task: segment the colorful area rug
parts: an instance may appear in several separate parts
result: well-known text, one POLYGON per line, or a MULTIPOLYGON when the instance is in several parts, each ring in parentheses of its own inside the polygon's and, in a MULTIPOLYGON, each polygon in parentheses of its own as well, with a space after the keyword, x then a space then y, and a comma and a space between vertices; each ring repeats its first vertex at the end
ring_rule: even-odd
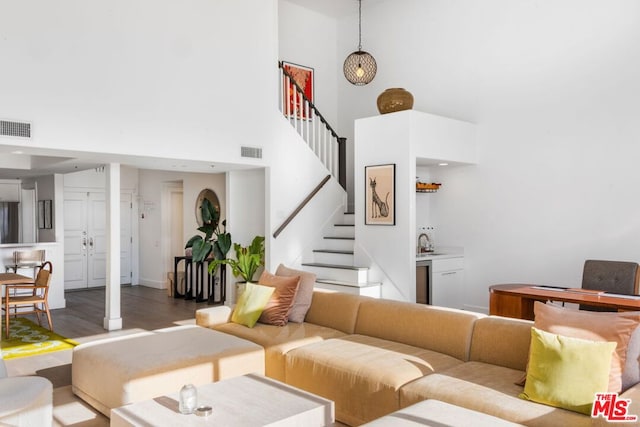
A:
POLYGON ((26 318, 20 317, 10 319, 10 338, 6 339, 4 332, 4 319, 2 319, 2 340, 0 344, 3 359, 8 359, 38 355, 72 348, 78 344, 76 341, 66 338, 38 325, 26 318))

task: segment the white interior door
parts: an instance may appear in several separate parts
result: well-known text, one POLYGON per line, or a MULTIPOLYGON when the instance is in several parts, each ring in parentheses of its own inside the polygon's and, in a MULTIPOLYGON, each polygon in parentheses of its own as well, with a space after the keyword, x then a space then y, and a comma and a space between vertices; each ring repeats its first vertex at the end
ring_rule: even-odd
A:
POLYGON ((185 250, 184 247, 186 241, 183 235, 184 222, 183 221, 183 192, 176 190, 171 192, 171 229, 171 261, 172 263, 175 256, 182 256, 185 250))
POLYGON ((166 277, 167 272, 174 272, 174 260, 176 256, 183 256, 185 252, 184 246, 186 241, 184 238, 184 225, 183 218, 184 214, 183 199, 183 187, 182 182, 168 182, 163 184, 162 197, 161 220, 161 228, 167 232, 159 234, 159 239, 161 243, 161 253, 164 270, 162 277, 166 277))
POLYGON ((104 192, 88 192, 87 226, 88 244, 88 287, 105 286, 106 282, 106 205, 104 192))
POLYGON ((121 233, 120 237, 121 241, 121 254, 120 261, 121 275, 120 284, 131 284, 132 280, 132 248, 133 244, 132 235, 132 214, 133 210, 131 193, 121 193, 120 225, 121 229, 121 233))
MULTIPOLYGON (((75 289, 106 286, 106 208, 105 193, 101 191, 70 191, 66 190, 64 198, 65 248, 65 289, 75 289)), ((132 236, 131 211, 131 193, 121 193, 121 283, 131 283, 132 236)))
POLYGON ((87 230, 87 212, 88 198, 86 192, 75 192, 65 191, 64 196, 64 263, 65 289, 78 289, 87 287, 87 247, 88 243, 87 230))

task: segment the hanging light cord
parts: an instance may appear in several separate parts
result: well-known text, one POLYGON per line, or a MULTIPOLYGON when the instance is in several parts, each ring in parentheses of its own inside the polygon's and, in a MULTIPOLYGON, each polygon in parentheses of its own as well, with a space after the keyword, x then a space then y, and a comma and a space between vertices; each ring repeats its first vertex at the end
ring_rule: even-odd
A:
POLYGON ((375 59, 370 53, 362 50, 362 0, 358 0, 358 46, 357 50, 348 55, 343 64, 343 71, 346 79, 351 83, 358 86, 365 85, 372 81, 376 74, 377 66, 375 59))
POLYGON ((362 0, 359 0, 359 38, 358 51, 359 51, 363 50, 361 48, 361 6, 362 0))

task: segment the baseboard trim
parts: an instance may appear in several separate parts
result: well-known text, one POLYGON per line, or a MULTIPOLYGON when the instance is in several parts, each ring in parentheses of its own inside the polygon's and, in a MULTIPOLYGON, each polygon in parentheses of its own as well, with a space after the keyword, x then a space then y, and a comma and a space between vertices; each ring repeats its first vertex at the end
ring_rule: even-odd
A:
POLYGON ((142 278, 140 278, 139 283, 139 285, 142 285, 148 287, 159 289, 166 289, 167 285, 165 281, 160 281, 142 278))

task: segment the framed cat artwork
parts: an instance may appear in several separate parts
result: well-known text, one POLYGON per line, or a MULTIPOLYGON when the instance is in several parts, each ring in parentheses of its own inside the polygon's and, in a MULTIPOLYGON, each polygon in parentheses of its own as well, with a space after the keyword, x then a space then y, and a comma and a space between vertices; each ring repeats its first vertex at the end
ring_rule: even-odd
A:
POLYGON ((365 225, 395 225, 395 164, 379 165, 365 166, 365 225))

